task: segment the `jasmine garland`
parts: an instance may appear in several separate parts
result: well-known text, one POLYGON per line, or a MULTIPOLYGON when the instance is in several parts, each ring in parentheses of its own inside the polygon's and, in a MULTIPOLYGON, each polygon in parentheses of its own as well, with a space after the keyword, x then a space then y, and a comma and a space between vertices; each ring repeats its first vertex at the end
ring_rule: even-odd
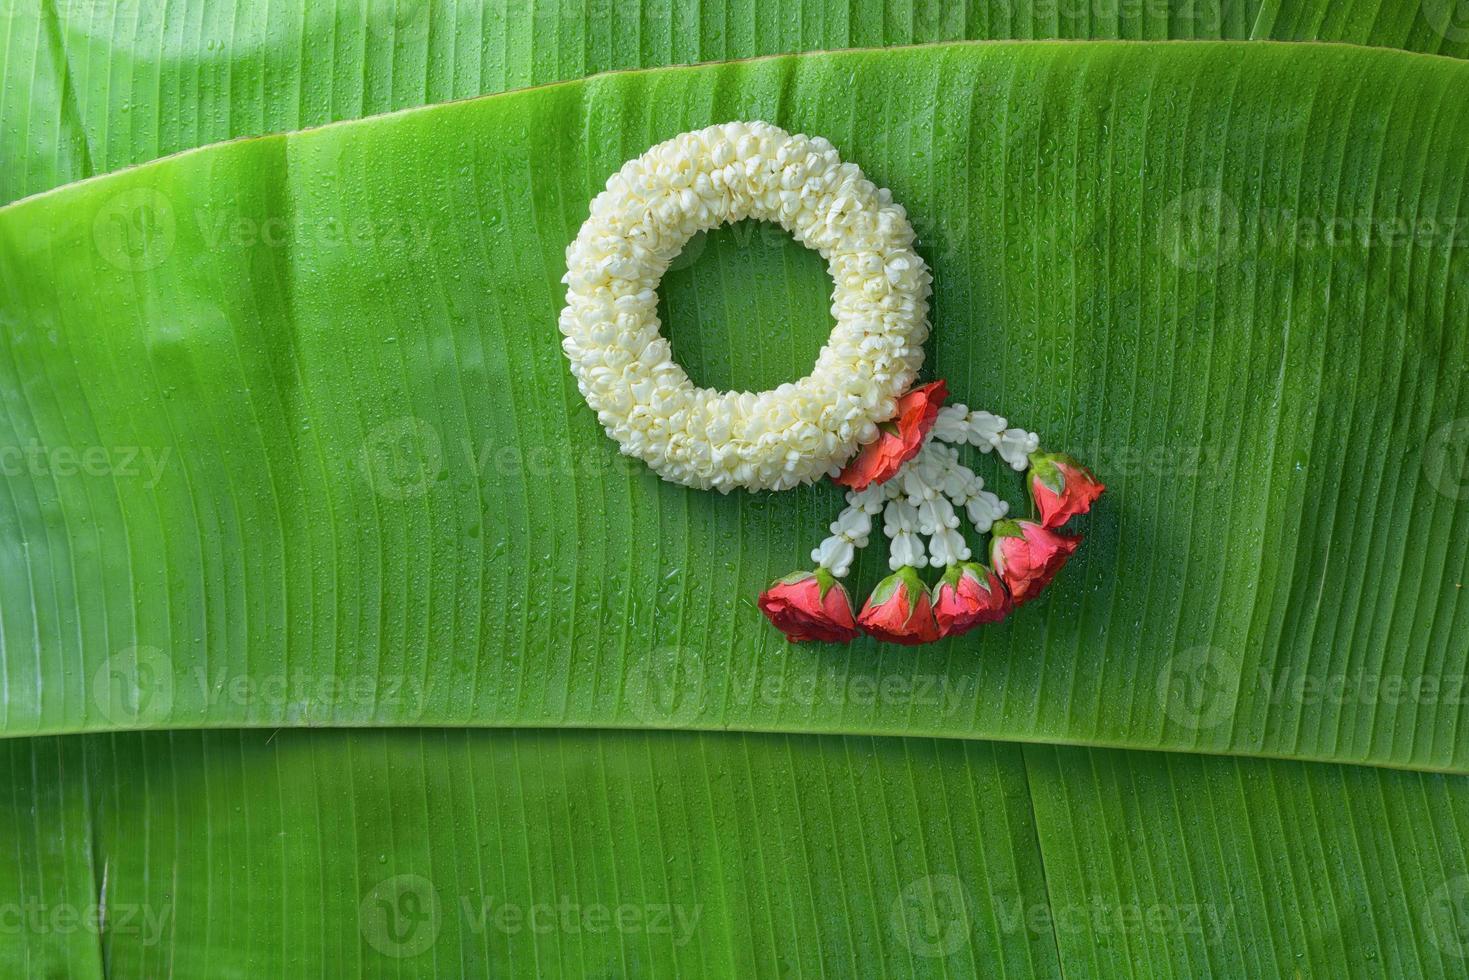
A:
POLYGON ((567 250, 567 303, 558 322, 577 387, 624 455, 642 459, 664 479, 699 489, 783 490, 827 476, 848 489, 847 504, 811 556, 816 568, 780 578, 759 596, 760 611, 793 642, 845 643, 865 633, 887 642, 914 646, 999 621, 1044 590, 1082 541, 1057 529, 1088 510, 1105 488, 1085 467, 1067 455, 1040 452, 1038 437, 994 414, 951 404, 944 380, 913 387, 924 356, 931 275, 913 247, 914 233, 904 211, 823 139, 790 134, 764 122, 731 122, 676 136, 623 165, 591 203, 589 216, 567 250), (659 280, 694 234, 746 217, 775 222, 826 258, 833 280, 834 330, 807 377, 758 394, 697 387, 674 360, 656 313, 659 280), (959 457, 963 445, 994 453, 1026 478, 1038 521, 1009 519, 1010 510, 959 457), (878 584, 857 613, 844 584, 858 550, 868 545, 876 519, 888 539, 891 575, 878 584), (977 562, 961 527, 962 516, 990 539, 988 567, 977 562), (925 565, 945 570, 932 590, 917 574, 925 565))

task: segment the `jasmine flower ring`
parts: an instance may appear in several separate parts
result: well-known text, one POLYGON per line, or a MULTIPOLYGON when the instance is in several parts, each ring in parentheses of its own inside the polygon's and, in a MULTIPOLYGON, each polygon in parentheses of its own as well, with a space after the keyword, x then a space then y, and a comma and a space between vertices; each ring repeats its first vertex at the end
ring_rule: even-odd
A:
POLYGON ((861 446, 878 438, 878 425, 894 417, 898 398, 912 385, 922 364, 931 276, 913 247, 914 233, 903 208, 822 138, 794 135, 763 122, 731 122, 676 136, 623 165, 591 203, 590 215, 567 250, 568 299, 559 321, 565 351, 581 393, 623 453, 644 460, 665 480, 701 489, 782 490, 834 474, 861 446), (696 386, 674 359, 656 313, 658 285, 669 265, 694 234, 745 218, 773 221, 825 258, 834 282, 831 307, 836 326, 808 376, 763 392, 720 391, 696 386))

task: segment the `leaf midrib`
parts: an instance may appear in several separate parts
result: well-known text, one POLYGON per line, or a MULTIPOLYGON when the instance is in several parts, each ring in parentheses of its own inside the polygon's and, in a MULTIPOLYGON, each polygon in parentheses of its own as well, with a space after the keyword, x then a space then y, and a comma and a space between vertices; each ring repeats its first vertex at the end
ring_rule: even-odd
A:
POLYGON ((437 724, 413 721, 398 725, 366 724, 295 725, 286 727, 277 723, 161 726, 157 727, 96 726, 47 728, 20 732, 0 732, 0 740, 103 735, 142 732, 321 731, 481 731, 502 733, 577 731, 599 733, 658 733, 754 735, 831 738, 915 739, 1088 750, 1116 751, 1307 764, 1458 777, 1469 776, 1469 768, 1438 767, 1365 759, 1350 759, 1310 753, 1291 754, 1258 750, 1225 750, 1091 739, 1057 739, 1010 734, 1000 737, 935 730, 898 731, 880 728, 848 727, 829 729, 748 725, 710 726, 639 726, 608 724, 498 724, 482 722, 437 724))

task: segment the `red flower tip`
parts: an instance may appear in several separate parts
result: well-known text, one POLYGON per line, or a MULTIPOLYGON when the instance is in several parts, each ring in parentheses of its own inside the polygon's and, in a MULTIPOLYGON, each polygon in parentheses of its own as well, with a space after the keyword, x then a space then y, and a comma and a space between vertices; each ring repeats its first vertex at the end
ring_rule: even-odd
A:
POLYGON ((1047 528, 1058 528, 1072 517, 1087 513, 1106 488, 1096 476, 1074 459, 1060 453, 1035 453, 1030 456, 1031 467, 1028 482, 1042 525, 1047 528))
POLYGON ((940 635, 929 592, 913 567, 905 566, 880 582, 869 597, 858 618, 858 622, 866 632, 881 641, 905 645, 919 645, 937 640, 940 635))
POLYGON ((861 448, 858 453, 834 479, 836 483, 860 491, 874 483, 882 483, 897 473, 903 464, 917 454, 933 425, 948 393, 945 380, 941 380, 910 390, 898 399, 896 418, 880 425, 877 439, 861 448))
POLYGON ((980 625, 1002 621, 1013 607, 1011 598, 1002 582, 990 569, 980 564, 967 562, 949 567, 933 592, 933 612, 943 637, 960 635, 980 625))
POLYGON ((1036 597, 1050 582, 1081 543, 1083 537, 1064 535, 1033 521, 1021 520, 1003 520, 995 524, 992 530, 991 563, 994 570, 1008 589, 1015 605, 1020 605, 1036 597))
POLYGON ((758 597, 758 608, 792 642, 817 642, 847 643, 861 634, 855 623, 849 597, 843 586, 823 567, 811 572, 798 572, 778 580, 758 597))

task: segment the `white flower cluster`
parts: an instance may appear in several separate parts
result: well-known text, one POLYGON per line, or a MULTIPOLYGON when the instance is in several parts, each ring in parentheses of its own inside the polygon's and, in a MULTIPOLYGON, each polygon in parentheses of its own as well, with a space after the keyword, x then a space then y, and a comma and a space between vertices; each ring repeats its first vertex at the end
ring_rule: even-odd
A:
POLYGON ((1037 434, 1009 426, 1005 418, 955 405, 942 409, 921 450, 888 480, 846 494, 848 505, 830 526, 831 535, 812 551, 812 560, 838 578, 848 575, 856 551, 867 545, 874 517, 881 514, 884 534, 890 539, 889 564, 895 570, 904 566, 944 567, 973 557, 959 526, 961 512, 980 533, 985 533, 1009 512, 1009 504, 985 489, 983 479, 961 463, 954 444, 972 444, 983 452, 996 452, 1011 468, 1021 472, 1028 466, 1028 455, 1040 446, 1037 434))
POLYGON ((968 443, 984 452, 995 451, 1014 471, 1023 472, 1028 466, 1028 456, 1039 448, 1039 436, 1020 428, 1009 427, 1006 418, 982 411, 970 411, 962 403, 940 409, 932 434, 938 441, 954 444, 968 443))
POLYGON ((568 302, 558 322, 580 391, 623 453, 642 459, 668 481, 702 489, 782 490, 832 474, 896 412, 896 399, 910 387, 923 360, 931 276, 912 246, 915 235, 903 209, 823 139, 794 135, 763 122, 732 122, 674 137, 624 165, 591 204, 590 216, 567 251, 568 302), (697 387, 675 361, 656 314, 658 282, 692 235, 745 217, 776 222, 826 259, 834 282, 832 310, 837 324, 809 376, 764 392, 726 392, 697 387))

